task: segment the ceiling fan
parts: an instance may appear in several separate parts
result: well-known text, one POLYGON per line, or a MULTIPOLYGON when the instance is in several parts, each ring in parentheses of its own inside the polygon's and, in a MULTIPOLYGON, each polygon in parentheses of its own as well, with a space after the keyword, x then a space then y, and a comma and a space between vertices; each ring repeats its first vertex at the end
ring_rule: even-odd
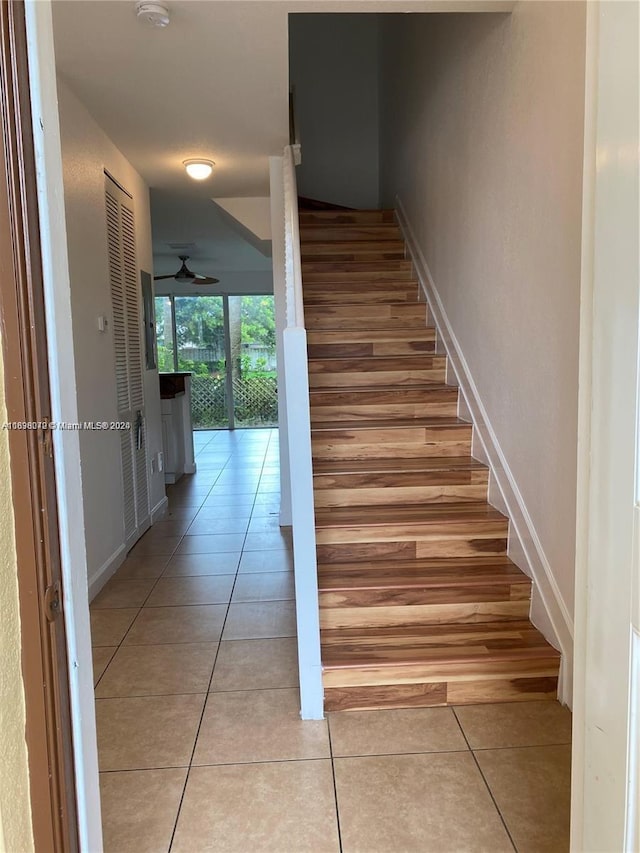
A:
POLYGON ((205 276, 193 273, 187 266, 187 262, 190 256, 180 255, 179 259, 182 263, 181 267, 177 273, 169 275, 154 276, 154 280, 174 279, 179 282, 191 283, 201 285, 215 284, 219 283, 219 279, 213 277, 205 276))

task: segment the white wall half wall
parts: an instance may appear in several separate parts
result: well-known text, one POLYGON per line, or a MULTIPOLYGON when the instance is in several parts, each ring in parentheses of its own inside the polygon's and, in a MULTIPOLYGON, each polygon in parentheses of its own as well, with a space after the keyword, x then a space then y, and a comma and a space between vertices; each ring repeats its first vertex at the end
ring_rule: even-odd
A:
MULTIPOLYGON (((136 225, 136 249, 139 268, 153 274, 148 186, 97 124, 85 107, 60 78, 58 86, 64 181, 64 196, 67 232, 79 421, 117 421, 114 344, 109 321, 106 333, 98 330, 98 316, 105 316, 111 321, 112 314, 108 267, 104 181, 105 170, 133 196, 136 225)), ((120 437, 118 432, 81 430, 80 441, 89 592, 93 596, 125 557, 122 478, 120 462, 120 437)), ((160 401, 157 371, 144 371, 144 383, 148 457, 162 450, 160 401)), ((165 498, 163 474, 149 472, 150 511, 162 505, 165 498)))
POLYGON ((570 703, 574 581, 581 203, 584 91, 585 5, 579 2, 526 2, 517 4, 511 15, 472 15, 384 16, 381 29, 381 192, 384 206, 400 207, 418 267, 431 298, 469 406, 473 412, 513 523, 510 554, 538 582, 531 618, 565 653, 562 698, 570 703))
POLYGON ((377 208, 379 192, 378 157, 378 16, 374 14, 291 14, 289 18, 290 85, 294 88, 296 123, 303 154, 302 162, 298 169, 298 191, 300 196, 356 208, 377 208))

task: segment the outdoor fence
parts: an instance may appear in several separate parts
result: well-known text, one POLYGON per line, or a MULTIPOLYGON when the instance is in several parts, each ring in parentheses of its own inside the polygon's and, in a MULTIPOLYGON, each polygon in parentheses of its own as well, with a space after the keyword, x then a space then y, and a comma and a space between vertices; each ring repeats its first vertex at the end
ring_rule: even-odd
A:
MULTIPOLYGON (((257 376, 233 379, 234 411, 236 426, 277 426, 278 421, 277 386, 277 378, 257 376)), ((225 390, 226 381, 224 376, 208 375, 192 375, 191 385, 192 403, 192 419, 194 429, 224 428, 228 426, 228 415, 225 390)))

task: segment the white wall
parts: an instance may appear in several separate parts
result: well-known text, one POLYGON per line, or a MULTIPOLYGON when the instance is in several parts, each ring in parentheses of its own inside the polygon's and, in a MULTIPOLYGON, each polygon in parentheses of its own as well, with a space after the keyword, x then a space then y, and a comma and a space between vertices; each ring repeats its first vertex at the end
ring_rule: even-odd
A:
POLYGON ((289 16, 290 84, 295 87, 296 126, 302 147, 302 164, 297 168, 298 191, 301 196, 358 208, 376 208, 378 204, 378 93, 377 72, 378 50, 378 27, 376 15, 331 14, 295 14, 289 16))
MULTIPOLYGON (((136 247, 139 267, 153 273, 148 188, 139 175, 111 142, 66 84, 59 78, 58 85, 72 309, 73 337, 76 359, 79 420, 116 420, 116 402, 114 348, 111 330, 100 334, 96 323, 99 315, 112 316, 108 271, 104 177, 105 169, 133 196, 136 220, 136 247)), ((89 584, 124 544, 122 483, 118 432, 84 431, 80 433, 89 584)), ((145 371, 145 395, 148 453, 152 454, 162 449, 160 403, 157 371, 145 371)), ((150 503, 152 510, 164 497, 163 475, 150 475, 150 503)))
POLYGON ((511 15, 411 15, 383 17, 381 41, 383 64, 381 95, 381 177, 383 204, 393 206, 396 195, 400 198, 429 268, 437 291, 528 512, 567 613, 573 613, 574 580, 581 203, 584 85, 585 7, 581 2, 522 2, 511 15))

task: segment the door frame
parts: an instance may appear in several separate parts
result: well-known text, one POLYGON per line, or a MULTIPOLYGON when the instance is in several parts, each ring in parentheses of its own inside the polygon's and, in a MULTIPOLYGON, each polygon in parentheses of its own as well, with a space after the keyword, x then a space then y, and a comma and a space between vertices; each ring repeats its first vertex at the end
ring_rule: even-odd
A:
POLYGON ((53 454, 47 340, 39 226, 39 205, 32 128, 31 101, 24 3, 1 1, 0 6, 0 59, 4 73, 0 80, 0 112, 2 116, 2 157, 0 161, 0 311, 2 322, 5 402, 9 422, 25 426, 8 430, 16 557, 20 618, 21 660, 25 708, 25 736, 28 758, 32 832, 36 851, 78 851, 79 844, 69 678, 64 611, 65 596, 61 568, 55 468, 53 454))
POLYGON ((638 283, 639 176, 638 171, 638 4, 598 2, 587 3, 587 21, 579 389, 574 690, 571 845, 573 851, 637 850, 640 843, 638 790, 640 761, 640 734, 636 691, 640 688, 640 405, 640 297, 638 283))
MULTIPOLYGON (((62 160, 54 53, 51 0, 26 0, 23 4, 25 12, 33 136, 35 155, 43 281, 46 322, 52 421, 79 423, 72 323, 62 160)), ((79 845, 81 851, 99 851, 103 848, 89 608, 89 599, 79 430, 57 430, 52 433, 56 479, 60 548, 68 661, 79 845)))

